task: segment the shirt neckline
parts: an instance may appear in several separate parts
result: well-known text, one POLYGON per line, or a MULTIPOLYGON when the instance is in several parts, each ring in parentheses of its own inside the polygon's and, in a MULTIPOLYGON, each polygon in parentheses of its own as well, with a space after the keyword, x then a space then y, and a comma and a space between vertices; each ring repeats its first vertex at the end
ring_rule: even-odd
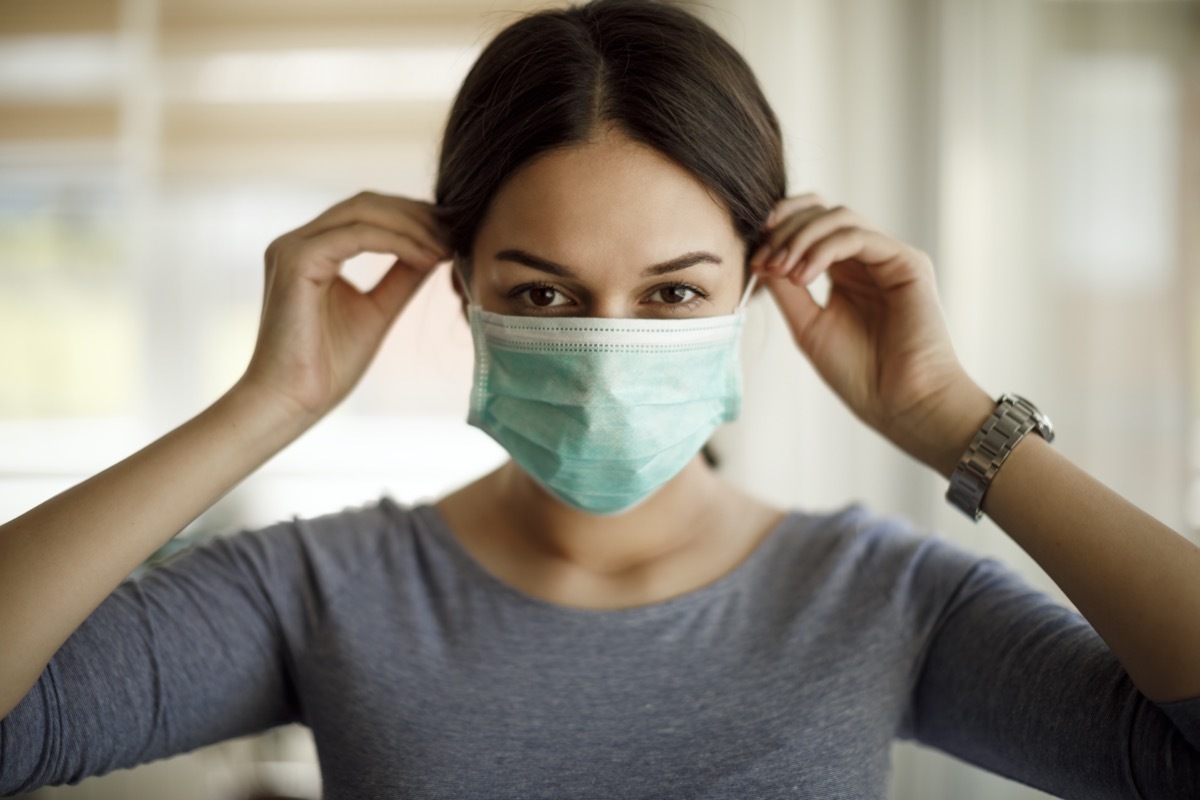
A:
POLYGON ((630 621, 645 618, 655 618, 678 612, 726 595, 751 580, 759 565, 765 563, 783 538, 782 532, 794 526, 805 516, 797 511, 787 511, 750 553, 730 571, 710 582, 687 592, 650 603, 623 608, 607 609, 589 608, 558 603, 532 595, 504 581, 482 565, 462 544, 438 509, 433 504, 423 503, 412 508, 410 513, 416 516, 444 550, 482 581, 482 585, 492 592, 500 593, 524 605, 554 615, 588 620, 607 619, 630 621))

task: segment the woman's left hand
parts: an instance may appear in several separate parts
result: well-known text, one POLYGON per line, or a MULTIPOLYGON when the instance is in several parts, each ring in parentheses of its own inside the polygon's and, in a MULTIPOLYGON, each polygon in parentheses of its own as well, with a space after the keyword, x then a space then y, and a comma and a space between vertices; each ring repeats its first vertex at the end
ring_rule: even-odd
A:
MULTIPOLYGON (((949 477, 958 459, 996 405, 967 375, 954 354, 937 299, 932 263, 925 254, 880 232, 849 210, 828 207, 810 195, 783 200, 768 220, 766 245, 750 259, 779 304, 798 344, 822 376, 854 412, 913 455, 949 477), (815 302, 806 287, 821 273, 829 274, 832 289, 825 308, 815 302)), ((986 512, 1050 576, 1108 645, 1142 695, 1155 703, 1186 701, 1200 692, 1200 549, 1109 489, 1033 435, 1014 450, 983 498, 986 512)))
POLYGON ((750 259, 751 268, 763 278, 788 322, 796 342, 826 382, 858 416, 910 454, 947 476, 995 404, 964 371, 954 352, 938 300, 932 263, 926 254, 873 228, 865 219, 843 207, 827 207, 819 197, 809 194, 781 200, 767 221, 765 241, 750 259), (821 274, 828 274, 831 290, 824 308, 815 301, 807 287, 821 274))

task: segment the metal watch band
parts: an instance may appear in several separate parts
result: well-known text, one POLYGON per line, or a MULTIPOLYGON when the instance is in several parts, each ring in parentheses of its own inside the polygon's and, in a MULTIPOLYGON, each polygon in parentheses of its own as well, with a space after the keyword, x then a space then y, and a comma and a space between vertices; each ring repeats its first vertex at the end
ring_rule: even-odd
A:
POLYGON ((995 410, 976 435, 951 476, 946 498, 952 504, 977 522, 982 516, 982 500, 996 473, 1020 440, 1034 429, 1050 443, 1055 435, 1050 420, 1030 402, 1015 394, 1005 394, 999 400, 995 410))

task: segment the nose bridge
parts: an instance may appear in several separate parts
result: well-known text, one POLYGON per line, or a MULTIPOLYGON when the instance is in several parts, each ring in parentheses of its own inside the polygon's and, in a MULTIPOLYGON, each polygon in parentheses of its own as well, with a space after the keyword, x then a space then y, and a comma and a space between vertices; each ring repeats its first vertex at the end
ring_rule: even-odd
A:
POLYGON ((635 316, 635 310, 630 300, 615 291, 602 291, 595 294, 587 311, 588 316, 599 318, 625 318, 635 316))

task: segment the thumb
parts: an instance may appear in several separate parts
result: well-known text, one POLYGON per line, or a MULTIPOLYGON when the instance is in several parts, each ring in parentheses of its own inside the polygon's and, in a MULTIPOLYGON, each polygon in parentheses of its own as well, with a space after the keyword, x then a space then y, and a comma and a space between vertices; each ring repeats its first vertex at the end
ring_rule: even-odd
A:
POLYGON ((387 272, 366 295, 375 303, 387 320, 392 321, 397 317, 426 279, 435 270, 436 262, 427 267, 411 265, 398 259, 387 272))
POLYGON ((788 324, 796 343, 802 350, 806 350, 805 343, 808 339, 811 330, 823 309, 813 298, 807 286, 795 284, 785 276, 779 277, 768 277, 765 282, 788 324))

